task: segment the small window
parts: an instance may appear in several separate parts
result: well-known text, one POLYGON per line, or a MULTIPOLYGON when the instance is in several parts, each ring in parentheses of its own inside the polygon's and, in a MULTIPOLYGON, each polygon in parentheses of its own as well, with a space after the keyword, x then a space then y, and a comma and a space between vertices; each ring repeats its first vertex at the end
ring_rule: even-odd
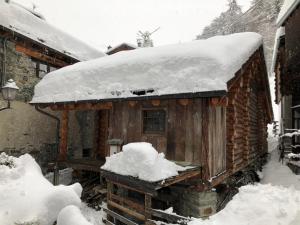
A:
POLYGON ((32 61, 32 65, 35 69, 36 73, 36 75, 38 78, 42 78, 48 73, 53 71, 57 69, 56 67, 51 66, 46 63, 34 60, 33 58, 32 61))
POLYGON ((161 133, 165 132, 166 114, 165 110, 144 110, 143 113, 143 132, 146 133, 161 133))

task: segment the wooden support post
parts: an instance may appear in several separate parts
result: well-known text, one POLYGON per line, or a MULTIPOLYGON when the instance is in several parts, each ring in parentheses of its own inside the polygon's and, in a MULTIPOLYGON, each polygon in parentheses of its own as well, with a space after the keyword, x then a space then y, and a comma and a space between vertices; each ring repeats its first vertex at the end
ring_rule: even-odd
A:
POLYGON ((152 218, 151 214, 152 216, 151 208, 152 210, 152 197, 149 195, 145 194, 145 221, 153 219, 152 218))
POLYGON ((68 130, 68 122, 69 112, 68 110, 64 110, 62 113, 61 123, 60 132, 60 143, 59 160, 61 161, 65 161, 67 158, 67 148, 68 130))

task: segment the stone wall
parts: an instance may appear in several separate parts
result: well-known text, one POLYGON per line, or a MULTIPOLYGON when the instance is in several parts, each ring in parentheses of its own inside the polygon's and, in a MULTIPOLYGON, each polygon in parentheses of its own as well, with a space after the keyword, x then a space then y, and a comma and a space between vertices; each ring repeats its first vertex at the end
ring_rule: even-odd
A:
MULTIPOLYGON (((46 157, 41 157, 39 153, 44 149, 52 145, 55 145, 56 121, 36 111, 34 107, 28 104, 33 95, 34 86, 40 80, 36 76, 35 69, 31 60, 31 58, 22 53, 17 52, 13 42, 7 42, 6 59, 6 71, 4 79, 6 81, 11 78, 15 80, 20 89, 17 95, 16 100, 11 103, 12 109, 5 110, 0 112, 0 152, 3 151, 17 156, 26 153, 31 153, 41 159, 46 157)), ((0 43, 0 70, 2 76, 3 74, 2 61, 4 57, 2 43, 0 43)), ((6 102, 0 96, 0 107, 6 106, 6 102)))

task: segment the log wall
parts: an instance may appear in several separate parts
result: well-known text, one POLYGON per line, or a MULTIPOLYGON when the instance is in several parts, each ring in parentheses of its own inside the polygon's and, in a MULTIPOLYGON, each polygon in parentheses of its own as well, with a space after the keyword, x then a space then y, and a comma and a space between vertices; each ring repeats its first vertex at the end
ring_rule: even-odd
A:
POLYGON ((228 83, 229 90, 228 95, 227 120, 227 170, 234 172, 239 170, 250 164, 257 157, 267 152, 267 125, 270 121, 270 113, 267 108, 269 104, 266 91, 268 88, 267 81, 265 77, 266 71, 262 59, 262 52, 258 51, 253 57, 253 60, 250 61, 237 73, 235 78, 228 83))

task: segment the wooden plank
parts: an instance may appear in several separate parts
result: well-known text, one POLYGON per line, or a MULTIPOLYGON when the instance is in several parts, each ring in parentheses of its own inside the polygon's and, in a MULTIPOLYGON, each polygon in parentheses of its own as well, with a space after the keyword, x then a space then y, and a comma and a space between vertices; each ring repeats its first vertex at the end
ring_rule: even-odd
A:
POLYGON ((176 106, 175 108, 176 112, 176 116, 174 121, 172 121, 175 125, 175 160, 178 161, 184 161, 185 159, 185 142, 186 122, 186 116, 187 106, 183 106, 178 102, 180 101, 176 101, 176 106))
POLYGON ((116 218, 118 220, 123 223, 124 223, 128 225, 138 225, 138 224, 132 221, 121 215, 120 215, 117 213, 109 209, 103 207, 104 212, 105 212, 112 217, 116 218))
POLYGON ((191 164, 194 160, 194 153, 195 149, 194 138, 194 130, 193 111, 193 107, 194 101, 192 100, 188 100, 190 101, 187 105, 186 118, 186 122, 185 141, 185 162, 191 162, 191 164))
POLYGON ((112 200, 116 202, 116 201, 120 204, 124 206, 125 205, 130 207, 137 211, 145 211, 145 206, 131 200, 127 198, 122 197, 114 194, 111 194, 111 200, 112 200))
POLYGON ((202 116, 203 109, 202 102, 204 100, 200 99, 195 99, 192 107, 193 123, 193 140, 194 145, 193 150, 193 163, 201 163, 201 159, 202 145, 202 123, 203 125, 202 116))
POLYGON ((67 155, 68 135, 68 124, 69 112, 66 110, 65 109, 62 113, 60 127, 60 144, 59 159, 60 161, 64 161, 67 159, 67 155))
POLYGON ((152 205, 152 196, 146 194, 145 197, 144 201, 145 203, 145 218, 146 220, 151 219, 152 219, 151 211, 152 205))
POLYGON ((208 130, 209 122, 209 109, 208 104, 209 106, 209 100, 207 99, 203 99, 202 102, 202 137, 201 142, 202 148, 200 157, 203 170, 203 177, 204 179, 208 179, 210 178, 209 173, 209 160, 208 156, 209 150, 209 133, 208 135, 209 129, 208 130))
POLYGON ((73 103, 57 104, 51 105, 50 108, 55 111, 72 110, 84 111, 87 110, 102 110, 111 109, 112 107, 112 102, 93 103, 92 103, 87 102, 85 103, 73 103))
POLYGON ((115 208, 129 215, 134 217, 139 220, 145 221, 146 218, 145 215, 142 214, 125 207, 110 200, 107 201, 108 206, 114 207, 115 208))
POLYGON ((188 179, 193 177, 201 175, 200 167, 195 170, 186 172, 182 172, 182 173, 173 178, 170 178, 166 180, 160 184, 160 187, 166 187, 171 185, 188 179))
POLYGON ((69 63, 66 63, 66 62, 56 58, 54 58, 50 56, 44 54, 28 47, 23 46, 19 44, 16 44, 15 47, 16 51, 23 53, 29 56, 39 60, 42 61, 47 62, 54 66, 63 67, 69 65, 69 63))
POLYGON ((153 217, 156 217, 165 220, 169 223, 174 224, 180 224, 184 225, 189 224, 187 223, 191 221, 191 218, 189 218, 182 216, 174 214, 170 214, 160 210, 152 209, 151 208, 151 213, 153 217))
POLYGON ((172 100, 174 99, 168 101, 168 113, 167 130, 168 130, 167 135, 167 153, 166 155, 167 159, 171 160, 175 160, 175 153, 176 145, 175 138, 176 132, 175 128, 176 114, 176 100, 172 100))
POLYGON ((103 219, 104 224, 109 225, 117 225, 113 223, 106 219, 103 219))

